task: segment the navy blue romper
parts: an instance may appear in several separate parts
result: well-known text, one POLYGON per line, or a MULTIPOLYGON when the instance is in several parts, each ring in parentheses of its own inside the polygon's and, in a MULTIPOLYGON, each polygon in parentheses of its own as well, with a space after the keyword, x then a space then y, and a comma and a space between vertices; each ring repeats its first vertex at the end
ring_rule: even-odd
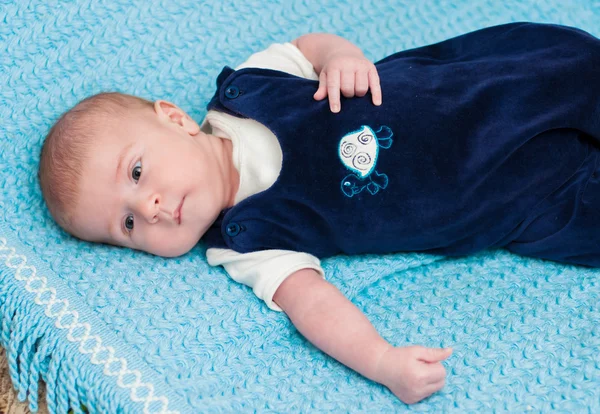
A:
POLYGON ((319 102, 312 99, 319 83, 275 70, 249 68, 236 71, 226 66, 217 79, 217 91, 207 108, 255 120, 270 129, 278 139, 283 155, 281 174, 270 188, 224 210, 203 238, 209 247, 229 248, 242 253, 268 249, 283 249, 306 252, 321 258, 341 253, 352 254, 416 251, 447 255, 463 255, 494 247, 504 247, 521 254, 577 264, 600 266, 600 177, 597 172, 600 137, 600 40, 580 30, 556 25, 513 23, 472 32, 437 44, 396 53, 376 63, 381 81, 383 105, 373 106, 370 94, 362 98, 342 99, 341 113, 331 113, 327 99, 319 102))

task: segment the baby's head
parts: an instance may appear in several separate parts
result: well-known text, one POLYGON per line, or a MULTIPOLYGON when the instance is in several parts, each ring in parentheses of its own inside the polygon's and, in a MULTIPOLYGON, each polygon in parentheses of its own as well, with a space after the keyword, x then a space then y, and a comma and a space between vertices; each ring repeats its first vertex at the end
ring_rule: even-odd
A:
POLYGON ((196 122, 177 106, 162 100, 152 102, 134 96, 117 93, 102 93, 85 99, 61 116, 49 132, 42 149, 38 176, 44 198, 52 216, 61 227, 73 235, 85 240, 124 246, 163 256, 177 256, 187 252, 195 245, 221 212, 232 203, 232 187, 237 177, 232 177, 231 145, 228 141, 202 132, 196 122))

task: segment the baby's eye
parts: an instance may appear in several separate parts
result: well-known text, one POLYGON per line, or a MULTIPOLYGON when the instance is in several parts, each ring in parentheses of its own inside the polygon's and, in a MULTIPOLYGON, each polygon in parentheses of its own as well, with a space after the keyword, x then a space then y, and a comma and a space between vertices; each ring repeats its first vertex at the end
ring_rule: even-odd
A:
POLYGON ((134 226, 134 219, 132 214, 131 214, 127 216, 124 221, 124 225, 125 229, 129 232, 133 230, 134 226))
POLYGON ((137 161, 132 170, 132 176, 133 180, 137 183, 141 176, 142 170, 142 168, 141 161, 137 161))

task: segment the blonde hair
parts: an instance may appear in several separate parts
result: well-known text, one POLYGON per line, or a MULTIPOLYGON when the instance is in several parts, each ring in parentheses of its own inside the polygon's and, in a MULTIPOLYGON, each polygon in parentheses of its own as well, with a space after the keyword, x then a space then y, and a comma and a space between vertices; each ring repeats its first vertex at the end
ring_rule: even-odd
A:
POLYGON ((89 97, 83 100, 62 115, 50 129, 42 146, 38 174, 42 194, 50 213, 56 222, 69 233, 73 233, 73 214, 77 204, 82 167, 85 160, 90 156, 89 151, 90 146, 98 136, 99 131, 107 131, 115 119, 122 120, 134 110, 153 110, 153 103, 145 99, 130 95, 114 92, 104 92, 89 97))

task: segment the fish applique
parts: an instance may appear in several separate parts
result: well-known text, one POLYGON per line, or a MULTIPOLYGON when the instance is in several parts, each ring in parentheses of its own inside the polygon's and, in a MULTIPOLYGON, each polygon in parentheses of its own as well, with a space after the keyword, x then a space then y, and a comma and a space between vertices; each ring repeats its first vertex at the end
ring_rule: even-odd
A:
POLYGON ((344 194, 349 197, 359 193, 365 188, 373 195, 377 193, 380 189, 385 189, 388 184, 388 178, 386 174, 375 171, 380 147, 386 149, 390 148, 393 141, 391 138, 393 134, 392 130, 386 126, 381 126, 376 133, 368 126, 364 125, 358 130, 344 135, 340 141, 339 148, 339 155, 340 159, 346 168, 352 172, 341 180, 341 189, 344 194))

